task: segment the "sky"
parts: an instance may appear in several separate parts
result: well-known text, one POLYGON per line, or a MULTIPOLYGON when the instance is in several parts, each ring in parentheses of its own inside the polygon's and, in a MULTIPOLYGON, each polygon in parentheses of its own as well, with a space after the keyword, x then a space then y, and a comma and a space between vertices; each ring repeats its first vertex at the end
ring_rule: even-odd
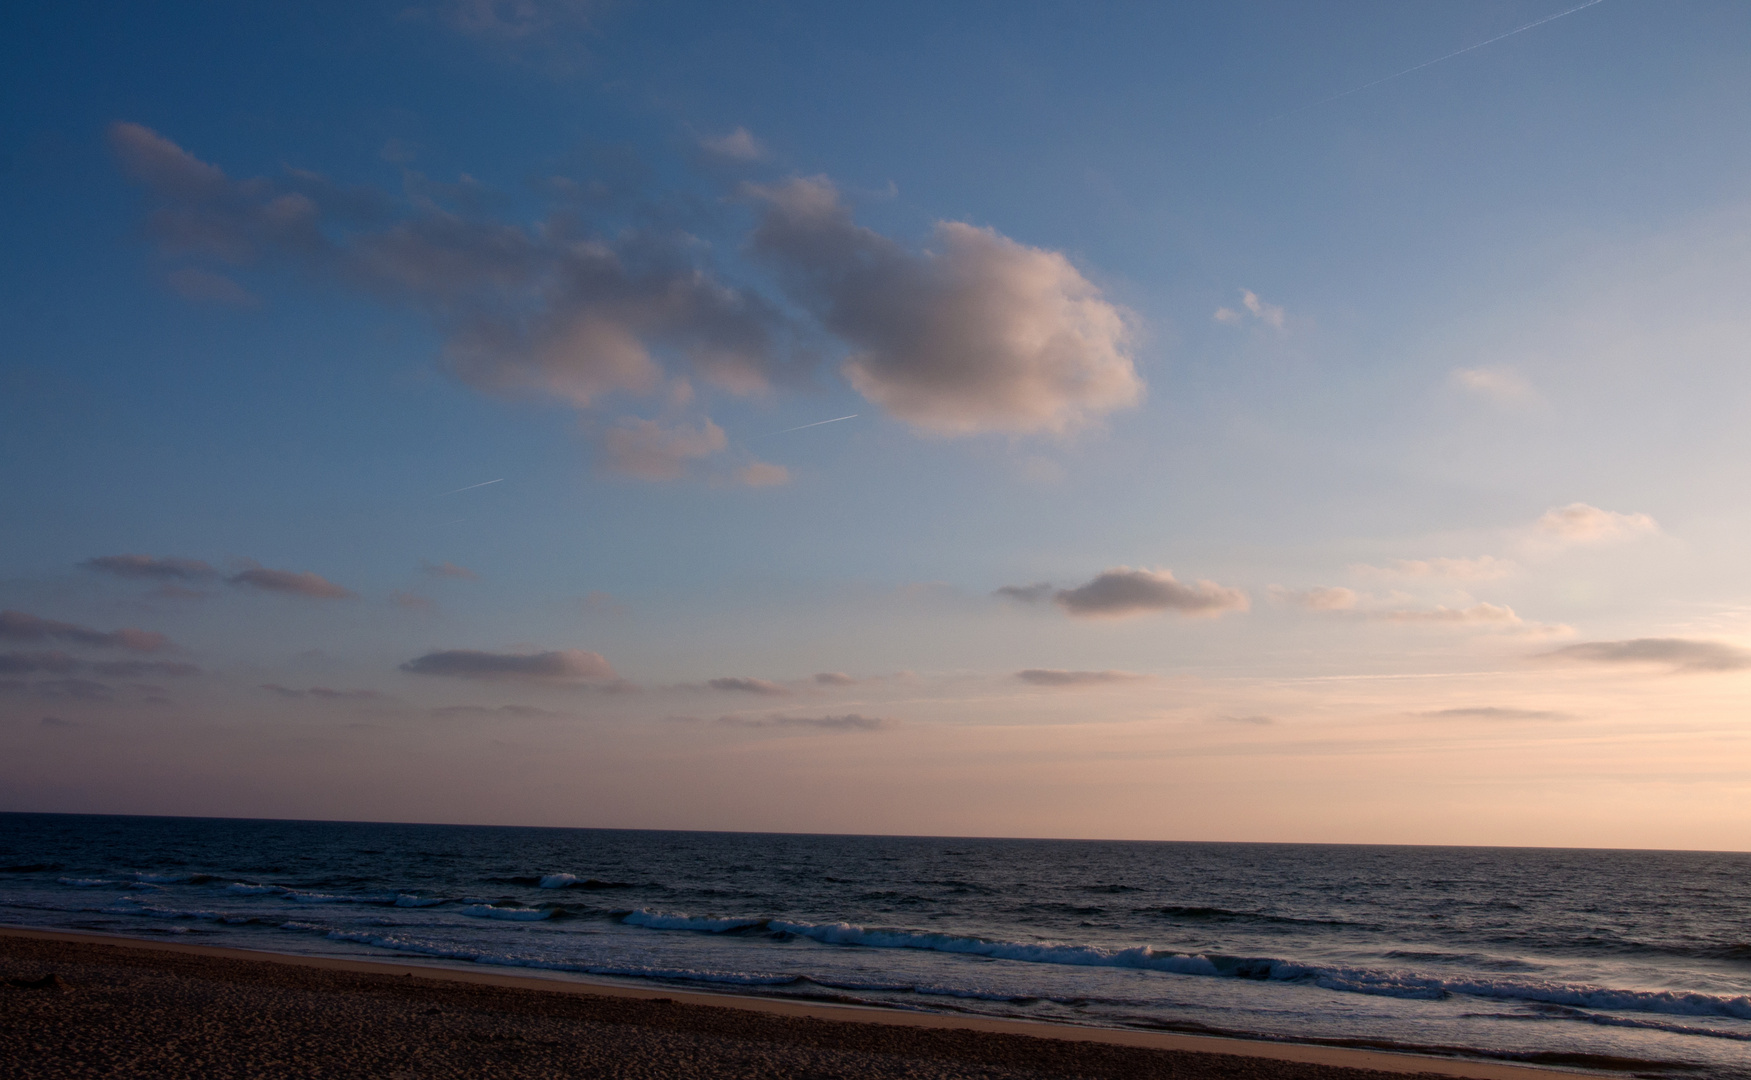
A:
POLYGON ((400 0, 296 5, 13 3, 0 21, 0 810, 886 834, 1751 850, 1751 188, 1751 8, 1731 0, 846 5, 603 0, 400 0))

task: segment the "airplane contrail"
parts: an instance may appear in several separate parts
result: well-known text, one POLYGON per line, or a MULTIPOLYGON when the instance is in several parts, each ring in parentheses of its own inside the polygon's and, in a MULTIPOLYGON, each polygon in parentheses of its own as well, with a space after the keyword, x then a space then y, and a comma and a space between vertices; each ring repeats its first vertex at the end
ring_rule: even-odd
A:
POLYGON ((755 437, 762 438, 793 432, 857 417, 861 414, 849 414, 849 415, 807 424, 755 437))
POLYGON ((440 494, 445 495, 458 493, 480 487, 503 482, 504 478, 500 478, 493 480, 484 482, 460 488, 440 494))
POLYGON ((1330 103, 1415 72, 1516 35, 1598 4, 1604 0, 1588 0, 1578 5, 1534 21, 1499 35, 1329 97, 1301 106, 1258 123, 1270 123, 1322 105, 1330 103))

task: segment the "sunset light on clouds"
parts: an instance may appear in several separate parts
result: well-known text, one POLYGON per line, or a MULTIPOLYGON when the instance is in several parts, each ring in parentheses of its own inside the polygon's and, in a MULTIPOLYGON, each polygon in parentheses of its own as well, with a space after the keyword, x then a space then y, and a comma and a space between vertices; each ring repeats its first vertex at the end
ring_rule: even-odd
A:
POLYGON ((0 809, 875 834, 1751 849, 1751 303, 1751 205, 1744 5, 1600 3, 1508 36, 1562 6, 1495 0, 1463 5, 772 6, 453 3, 106 11, 99 29, 56 7, 5 15, 5 346, 0 358, 0 809))

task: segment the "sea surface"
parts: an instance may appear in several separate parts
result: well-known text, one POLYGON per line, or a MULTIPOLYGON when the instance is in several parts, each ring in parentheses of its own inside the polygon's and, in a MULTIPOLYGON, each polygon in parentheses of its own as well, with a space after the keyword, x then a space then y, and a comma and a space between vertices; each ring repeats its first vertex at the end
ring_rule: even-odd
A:
POLYGON ((1413 1050, 1663 1077, 1751 1078, 1751 854, 1535 849, 911 838, 0 814, 0 924, 191 941, 278 952, 531 969, 564 977, 1061 1022, 1413 1050))

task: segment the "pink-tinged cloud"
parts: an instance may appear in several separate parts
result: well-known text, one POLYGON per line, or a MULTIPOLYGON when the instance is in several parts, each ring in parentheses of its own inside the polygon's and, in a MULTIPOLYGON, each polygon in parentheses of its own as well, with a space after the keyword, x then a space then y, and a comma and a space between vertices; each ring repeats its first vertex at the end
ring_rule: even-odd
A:
POLYGON ((1285 331, 1286 311, 1280 306, 1264 302, 1257 294, 1248 289, 1241 289, 1241 310, 1221 307, 1216 310, 1213 317, 1216 321, 1230 325, 1238 325, 1252 319, 1270 326, 1280 333, 1285 331))
POLYGON ((752 462, 737 470, 735 474, 737 482, 745 486, 754 487, 764 487, 781 486, 790 482, 791 476, 789 469, 785 466, 762 462, 752 462))
POLYGON ((1537 658, 1549 661, 1615 666, 1636 665, 1662 665, 1674 672, 1691 673, 1743 671, 1751 668, 1751 650, 1715 641, 1674 638, 1644 638, 1640 639, 1578 643, 1541 654, 1537 658))
POLYGON ((597 653, 580 650, 561 650, 531 653, 497 653, 474 650, 442 650, 428 653, 400 665, 401 670, 412 674, 441 676, 488 681, 528 681, 548 683, 612 683, 617 677, 610 663, 597 653))
POLYGON ((1316 611, 1337 611, 1355 609, 1359 598, 1355 590, 1339 586, 1320 586, 1298 591, 1272 586, 1271 595, 1278 601, 1316 611))
POLYGON ((140 652, 156 652, 172 648, 170 640, 164 634, 125 627, 115 631, 101 631, 75 624, 46 619, 19 611, 0 611, 0 640, 36 642, 53 640, 89 647, 119 648, 140 652))
POLYGON ((1537 536, 1548 541, 1572 545, 1605 543, 1658 533, 1660 527, 1649 515, 1642 513, 1622 513, 1603 510, 1585 503, 1577 502, 1564 507, 1552 509, 1540 517, 1534 528, 1537 536))
POLYGON ((0 653, 0 675, 66 675, 78 672, 88 672, 111 678, 137 679, 152 676, 188 677, 200 674, 200 669, 188 663, 161 661, 94 661, 84 660, 56 650, 49 651, 0 653))
POLYGON ((109 140, 124 169, 147 187, 153 201, 148 226, 164 253, 236 263, 287 263, 335 284, 422 309, 443 334, 445 363, 457 378, 483 392, 551 396, 583 409, 614 393, 651 394, 663 387, 672 367, 735 394, 757 393, 798 370, 785 345, 793 332, 788 316, 758 293, 726 284, 711 270, 706 248, 682 230, 627 229, 610 235, 591 232, 563 199, 549 218, 531 226, 503 223, 469 208, 480 201, 478 185, 422 185, 408 196, 339 187, 316 175, 289 169, 281 178, 234 179, 137 123, 116 123, 109 140))
POLYGON ((299 572, 271 569, 257 566, 245 569, 226 579, 232 585, 249 587, 265 591, 323 599, 353 598, 355 593, 312 572, 299 572))
POLYGON ((379 691, 367 689, 337 689, 315 686, 303 690, 270 683, 262 684, 260 688, 289 699, 314 698, 324 700, 370 700, 379 699, 385 696, 379 691))
POLYGON ((846 686, 855 685, 859 680, 845 673, 839 672, 822 672, 813 675, 813 681, 819 685, 840 686, 846 686))
POLYGON ((196 582, 214 580, 220 573, 205 561, 170 557, 154 557, 141 554, 123 554, 86 559, 81 565, 85 568, 121 577, 172 582, 179 581, 196 582))
POLYGON ((1023 586, 1002 586, 995 590, 993 595, 1023 603, 1036 603, 1050 598, 1056 588, 1049 582, 1040 582, 1023 586))
POLYGON ((1492 706, 1473 706, 1442 709, 1413 714, 1424 718, 1464 720, 1473 719, 1492 721, 1535 721, 1569 719, 1569 714, 1559 712, 1492 706))
POLYGON ((694 427, 683 423, 666 426, 654 420, 628 417, 607 429, 603 438, 605 453, 604 466, 608 471, 648 481, 666 481, 678 479, 686 474, 690 462, 708 457, 723 450, 727 444, 725 434, 719 426, 706 418, 694 427))
POLYGON ((430 711, 431 715, 442 718, 467 717, 502 717, 507 716, 521 718, 552 717, 564 716, 564 714, 531 706, 509 704, 495 707, 469 705, 436 707, 430 711))
POLYGON ((788 689, 777 683, 768 680, 750 677, 720 677, 709 680, 707 685, 714 690, 776 696, 788 694, 788 689))
POLYGON ((1144 392, 1131 355, 1132 320, 1060 253, 1021 245, 993 230, 953 221, 937 224, 931 250, 915 252, 855 222, 830 181, 819 176, 746 191, 767 207, 752 240, 754 249, 778 268, 792 296, 853 349, 842 371, 860 394, 915 428, 937 435, 1064 433, 1138 403, 1144 392))
POLYGON ((1487 603, 1479 603, 1465 608, 1452 608, 1438 605, 1431 609, 1397 609, 1369 613, 1371 617, 1387 621, 1405 623, 1448 624, 1474 624, 1518 626, 1524 621, 1509 607, 1487 603))
POLYGON ((1513 573, 1519 568, 1511 561, 1487 555, 1467 558, 1442 557, 1419 560, 1395 560, 1383 566, 1359 565, 1352 568, 1355 572, 1369 576, 1466 581, 1498 580, 1513 573))
POLYGON ((1083 687, 1132 682, 1148 678, 1142 674, 1119 670, 1084 671, 1057 669, 1025 669, 1016 673, 1015 678, 1033 685, 1051 687, 1083 687))
POLYGON ((1167 570, 1154 571, 1120 566, 1104 571, 1089 582, 1076 588, 1057 590, 1052 600, 1071 616, 1083 618, 1121 618, 1169 611, 1188 616, 1219 616, 1227 611, 1246 611, 1251 604, 1243 591, 1204 580, 1191 585, 1180 582, 1167 570))
POLYGON ((730 716, 720 717, 718 723, 730 726, 749 728, 810 728, 829 731, 848 732, 864 732, 881 730, 897 726, 898 722, 890 718, 868 717, 857 714, 848 714, 840 716, 804 717, 792 717, 775 715, 757 718, 730 716))

